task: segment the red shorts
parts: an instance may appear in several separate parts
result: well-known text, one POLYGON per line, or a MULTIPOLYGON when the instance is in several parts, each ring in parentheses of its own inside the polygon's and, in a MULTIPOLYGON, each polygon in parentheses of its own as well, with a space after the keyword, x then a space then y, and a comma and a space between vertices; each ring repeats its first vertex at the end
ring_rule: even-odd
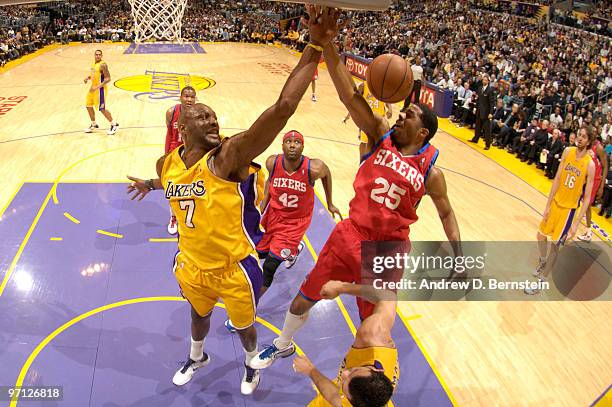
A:
MULTIPOLYGON (((335 280, 352 283, 361 283, 366 272, 362 270, 361 247, 361 241, 376 240, 359 230, 350 219, 345 219, 336 225, 318 257, 316 265, 303 282, 300 288, 300 294, 310 301, 317 301, 321 299, 320 290, 325 283, 331 280, 335 280)), ((357 296, 357 303, 361 319, 365 319, 372 314, 375 305, 357 296)), ((394 276, 393 280, 399 281, 403 275, 399 274, 394 276)))
POLYGON ((318 79, 318 69, 317 67, 312 78, 312 81, 314 81, 318 79))
POLYGON ((597 175, 594 179, 591 195, 591 198, 590 205, 594 205, 593 204, 596 198, 597 193, 600 187, 602 181, 602 177, 601 176, 597 177, 597 175))
POLYGON ((311 222, 311 217, 303 218, 283 218, 278 212, 269 207, 262 219, 261 224, 265 230, 264 236, 255 249, 261 254, 266 254, 269 252, 279 259, 284 260, 292 256, 297 255, 299 245, 311 222))

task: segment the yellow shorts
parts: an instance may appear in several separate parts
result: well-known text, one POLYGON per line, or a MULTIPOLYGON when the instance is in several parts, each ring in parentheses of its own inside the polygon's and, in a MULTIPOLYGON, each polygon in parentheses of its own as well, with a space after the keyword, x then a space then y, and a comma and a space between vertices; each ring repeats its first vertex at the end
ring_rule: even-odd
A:
POLYGON ((201 270, 185 257, 180 251, 176 256, 173 270, 183 296, 192 306, 200 316, 205 316, 210 314, 218 300, 222 299, 225 305, 228 316, 237 329, 246 329, 255 322, 257 305, 259 294, 263 281, 263 272, 256 257, 250 256, 226 269, 210 270, 201 270))
POLYGON ((88 92, 86 98, 86 107, 92 107, 99 110, 104 110, 106 105, 107 99, 107 91, 106 87, 103 87, 93 92, 88 92))
POLYGON ((556 243, 564 243, 575 216, 576 208, 565 208, 558 206, 554 199, 551 205, 549 215, 547 219, 543 219, 538 230, 541 234, 551 238, 556 243))

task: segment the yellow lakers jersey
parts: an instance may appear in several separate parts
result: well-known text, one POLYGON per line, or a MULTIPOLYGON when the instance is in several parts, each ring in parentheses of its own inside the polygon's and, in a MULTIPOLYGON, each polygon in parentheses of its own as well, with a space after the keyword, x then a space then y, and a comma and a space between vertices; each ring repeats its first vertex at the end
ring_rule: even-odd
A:
MULTIPOLYGON (((385 117, 385 103, 380 101, 374 97, 371 93, 368 88, 367 82, 364 81, 364 97, 374 113, 378 114, 380 116, 385 117)), ((360 140, 363 142, 367 142, 367 135, 362 131, 360 131, 360 140)))
POLYGON ((202 270, 224 269, 252 254, 262 235, 259 225, 260 219, 259 205, 263 197, 264 176, 260 166, 254 163, 250 166, 249 177, 243 182, 232 182, 217 177, 208 167, 208 160, 212 151, 207 154, 191 168, 187 169, 180 155, 184 149, 184 145, 172 151, 165 159, 161 175, 161 180, 164 190, 178 224, 179 238, 178 247, 185 257, 202 270))
POLYGON ((555 195, 554 199, 558 206, 565 208, 577 208, 583 195, 586 182, 586 178, 588 165, 592 159, 586 152, 582 158, 577 159, 577 147, 570 147, 565 160, 559 169, 560 173, 560 185, 555 195))
MULTIPOLYGON (((384 373, 391 381, 395 389, 400 374, 398 362, 397 348, 381 347, 356 348, 352 347, 346 355, 339 370, 337 378, 333 382, 337 384, 340 382, 340 378, 344 370, 361 366, 373 366, 384 369, 384 373)), ((330 405, 319 393, 316 398, 309 403, 307 407, 329 407, 330 405)), ((342 393, 342 388, 339 386, 339 391, 342 397, 342 406, 351 406, 350 402, 342 393)))
POLYGON ((102 71, 101 70, 101 66, 105 62, 101 61, 96 63, 94 62, 91 67, 90 77, 93 86, 97 86, 101 84, 104 80, 104 75, 102 71))

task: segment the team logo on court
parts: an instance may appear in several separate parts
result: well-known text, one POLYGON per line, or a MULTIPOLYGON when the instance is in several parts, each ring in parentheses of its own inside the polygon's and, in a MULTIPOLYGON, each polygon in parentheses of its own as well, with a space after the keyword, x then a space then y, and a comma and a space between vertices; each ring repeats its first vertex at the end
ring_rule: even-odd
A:
POLYGON ((179 101, 181 89, 186 86, 191 86, 198 91, 206 89, 215 86, 216 82, 210 78, 182 73, 152 71, 147 70, 144 75, 138 75, 121 78, 113 83, 116 87, 126 91, 135 92, 134 98, 141 101, 146 101, 153 102, 160 101, 167 102, 168 100, 175 101, 179 101))

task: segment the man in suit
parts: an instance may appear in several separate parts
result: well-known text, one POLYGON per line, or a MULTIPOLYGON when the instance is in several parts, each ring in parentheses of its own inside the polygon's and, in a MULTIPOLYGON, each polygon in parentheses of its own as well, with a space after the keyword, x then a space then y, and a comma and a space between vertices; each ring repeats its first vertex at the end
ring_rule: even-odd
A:
POLYGON ((489 150, 492 141, 491 128, 491 120, 493 116, 494 104, 495 97, 494 90, 489 84, 489 77, 484 74, 482 81, 482 85, 478 92, 475 132, 474 138, 468 140, 473 143, 477 143, 480 137, 484 136, 486 147, 485 145, 485 150, 489 150))
POLYGON ((492 122, 492 132, 495 136, 500 132, 509 113, 505 110, 502 97, 497 99, 497 104, 493 113, 492 122))

